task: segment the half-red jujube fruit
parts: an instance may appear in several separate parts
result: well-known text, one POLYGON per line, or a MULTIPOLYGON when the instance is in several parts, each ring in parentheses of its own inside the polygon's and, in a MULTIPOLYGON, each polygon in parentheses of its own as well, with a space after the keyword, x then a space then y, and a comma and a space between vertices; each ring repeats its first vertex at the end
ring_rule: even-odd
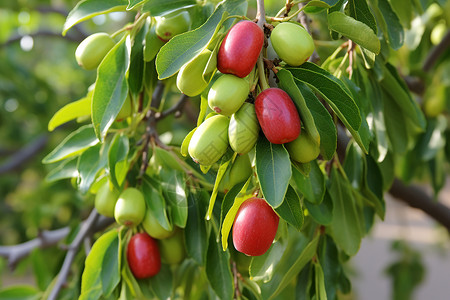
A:
POLYGON ((257 97, 255 101, 255 110, 259 123, 264 134, 269 141, 274 144, 282 144, 290 142, 294 140, 299 136, 301 129, 301 121, 296 107, 292 100, 286 92, 278 88, 270 88, 261 92, 257 97))

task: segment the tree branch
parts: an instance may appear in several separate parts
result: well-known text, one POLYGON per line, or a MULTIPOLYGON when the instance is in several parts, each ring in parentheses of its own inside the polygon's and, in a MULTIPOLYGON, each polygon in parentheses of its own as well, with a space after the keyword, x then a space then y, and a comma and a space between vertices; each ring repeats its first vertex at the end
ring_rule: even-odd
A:
POLYGON ((84 38, 84 36, 80 34, 81 35, 76 36, 74 35, 70 35, 62 36, 60 32, 56 32, 48 30, 43 30, 43 29, 37 31, 33 33, 22 35, 16 35, 12 37, 5 42, 1 44, 0 43, 0 47, 4 47, 9 46, 9 45, 19 41, 25 36, 29 36, 34 38, 43 36, 46 37, 53 37, 65 39, 73 42, 80 43, 84 38))
POLYGON ((440 43, 433 48, 432 49, 429 53, 423 65, 423 71, 428 72, 434 65, 443 52, 449 48, 450 46, 450 31, 449 29, 444 37, 440 43))
POLYGON ((158 121, 165 118, 166 117, 171 114, 173 114, 176 116, 174 117, 179 117, 184 106, 186 102, 189 98, 187 95, 183 94, 180 98, 178 102, 174 105, 166 110, 160 113, 159 112, 155 114, 155 119, 158 121))

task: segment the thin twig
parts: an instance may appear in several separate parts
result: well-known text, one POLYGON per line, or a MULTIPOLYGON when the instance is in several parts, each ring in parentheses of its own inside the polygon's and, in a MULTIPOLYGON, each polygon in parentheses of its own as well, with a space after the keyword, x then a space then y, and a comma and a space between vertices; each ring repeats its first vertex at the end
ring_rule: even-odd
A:
POLYGON ((77 36, 71 35, 62 36, 60 32, 56 32, 48 30, 43 30, 43 29, 37 31, 33 33, 22 35, 16 35, 12 37, 5 42, 1 44, 0 43, 0 48, 8 46, 16 42, 20 41, 23 37, 28 36, 33 37, 31 38, 44 37, 53 37, 61 39, 65 39, 71 41, 71 42, 80 43, 84 38, 84 36, 80 35, 77 36))
POLYGON ((429 53, 424 63, 423 68, 424 71, 427 72, 431 69, 444 51, 450 47, 450 30, 449 30, 439 44, 434 47, 429 53))
POLYGON ((166 110, 160 113, 156 113, 155 115, 155 119, 158 121, 162 119, 163 119, 171 114, 173 114, 176 116, 174 117, 179 117, 184 106, 189 97, 183 94, 180 98, 178 102, 174 105, 166 110))

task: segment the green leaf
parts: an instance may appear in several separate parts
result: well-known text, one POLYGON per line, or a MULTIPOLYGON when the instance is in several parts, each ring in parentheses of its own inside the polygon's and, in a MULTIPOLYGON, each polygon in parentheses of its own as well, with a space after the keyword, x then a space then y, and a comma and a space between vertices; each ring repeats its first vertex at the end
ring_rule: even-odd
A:
POLYGON ((92 126, 90 125, 86 125, 81 127, 77 130, 68 135, 56 148, 44 158, 42 162, 46 164, 55 162, 71 157, 75 156, 81 153, 86 150, 86 149, 96 145, 99 141, 96 136, 92 126))
POLYGON ((122 134, 117 133, 114 137, 111 143, 108 153, 108 162, 109 174, 112 182, 117 190, 121 190, 122 183, 125 179, 128 169, 128 164, 126 160, 128 155, 129 149, 129 141, 127 136, 122 134))
POLYGON ((185 229, 185 233, 186 249, 189 257, 191 257, 200 265, 204 266, 206 259, 208 235, 205 222, 206 206, 209 196, 205 191, 200 191, 194 194, 190 193, 188 197, 188 217, 185 229))
POLYGON ((182 8, 187 8, 193 6, 198 3, 194 0, 167 0, 163 1, 157 0, 148 0, 143 7, 142 11, 145 12, 150 12, 151 16, 161 16, 182 8))
POLYGON ((221 227, 228 212, 231 208, 232 207, 235 200, 235 199, 241 191, 246 183, 247 182, 241 182, 232 187, 225 195, 225 196, 222 201, 221 210, 220 221, 221 227))
POLYGON ((324 195, 323 201, 319 204, 314 204, 308 201, 303 202, 311 217, 319 224, 327 226, 331 224, 333 217, 333 202, 330 195, 328 191, 326 191, 324 195))
POLYGON ((197 128, 196 126, 194 129, 189 132, 186 136, 183 141, 180 149, 180 153, 185 157, 189 154, 188 151, 188 147, 191 139, 197 128))
POLYGON ((50 171, 48 173, 45 179, 48 182, 53 182, 58 180, 70 178, 74 178, 78 177, 78 173, 77 166, 78 161, 75 157, 74 159, 67 160, 60 163, 60 164, 50 171))
POLYGON ((92 184, 95 180, 97 173, 104 169, 107 165, 107 156, 108 150, 110 143, 106 143, 102 145, 97 145, 86 150, 79 158, 77 167, 79 175, 78 185, 81 193, 86 193, 89 189, 92 184))
POLYGON ((115 120, 126 99, 128 92, 128 88, 126 76, 129 66, 129 52, 125 41, 129 36, 124 36, 121 41, 116 44, 108 53, 99 66, 97 72, 97 78, 94 90, 92 105, 92 121, 96 135, 102 142, 109 128, 115 120))
POLYGON ((151 25, 146 21, 140 30, 134 37, 132 41, 132 45, 130 55, 130 64, 128 74, 128 83, 130 91, 134 96, 134 99, 137 99, 138 94, 142 89, 143 85, 144 73, 144 68, 145 64, 143 63, 144 57, 144 45, 149 25, 151 25))
POLYGON ((303 224, 303 211, 300 203, 300 199, 298 195, 294 189, 289 185, 286 194, 285 199, 281 205, 275 210, 280 216, 284 220, 295 228, 300 231, 303 224))
POLYGON ((346 254, 351 256, 356 254, 360 246, 362 234, 360 230, 360 222, 356 207, 355 201, 350 183, 344 178, 340 172, 333 168, 331 174, 329 192, 333 202, 333 217, 331 227, 334 239, 339 246, 343 249, 346 254))
POLYGON ((326 160, 330 160, 334 155, 337 145, 337 133, 335 125, 332 118, 330 114, 327 110, 311 90, 306 84, 298 80, 294 81, 301 92, 312 115, 318 131, 320 136, 320 146, 322 158, 326 160))
POLYGON ((90 92, 87 96, 81 99, 68 104, 63 107, 55 113, 49 122, 48 127, 48 131, 52 131, 57 127, 67 122, 83 116, 89 116, 91 113, 92 92, 90 92))
POLYGON ((446 142, 445 135, 445 131, 447 128, 447 120, 442 114, 436 118, 428 121, 426 132, 421 136, 417 144, 419 154, 422 161, 428 161, 434 158, 440 150, 444 148, 446 142))
POLYGON ((316 299, 319 300, 327 300, 327 295, 325 287, 325 284, 324 273, 321 265, 318 262, 314 264, 315 281, 316 299))
POLYGON ((119 284, 120 280, 119 252, 120 246, 118 236, 108 245, 102 261, 101 270, 101 283, 104 297, 109 297, 113 292, 117 285, 119 284))
POLYGON ((144 177, 142 186, 144 198, 146 202, 147 209, 151 210, 153 217, 154 215, 158 222, 165 230, 170 231, 173 229, 173 226, 169 220, 166 209, 166 203, 162 193, 161 187, 160 183, 149 177, 144 177))
POLYGON ((230 260, 230 256, 228 251, 222 251, 220 245, 217 241, 217 237, 214 231, 212 229, 209 240, 206 263, 206 274, 209 282, 214 291, 219 298, 223 300, 232 299, 234 292, 233 281, 233 277, 231 272, 229 260, 230 260))
POLYGON ((127 10, 131 10, 137 6, 147 2, 150 0, 128 0, 129 2, 128 7, 127 5, 127 10))
POLYGON ((378 4, 377 6, 381 13, 384 20, 382 21, 387 25, 383 29, 387 35, 389 43, 393 50, 397 50, 403 45, 405 38, 405 33, 402 25, 397 15, 393 10, 390 4, 387 0, 378 0, 378 4))
POLYGON ((110 245, 118 239, 118 235, 116 229, 113 229, 103 234, 94 244, 86 259, 85 263, 85 267, 82 275, 81 290, 81 294, 79 300, 83 300, 87 299, 91 300, 100 298, 103 292, 102 285, 102 276, 101 278, 103 261, 106 253, 110 245))
POLYGON ((350 0, 348 3, 348 7, 350 12, 350 16, 357 20, 362 22, 369 26, 376 35, 377 33, 377 25, 374 17, 368 6, 366 0, 350 0))
MULTIPOLYGON (((216 9, 215 11, 203 25, 196 29, 186 33, 178 35, 173 38, 162 47, 156 59, 156 67, 159 75, 159 79, 164 79, 173 75, 186 63, 192 59, 204 49, 208 45, 216 30, 216 27, 224 22, 224 14, 228 12, 228 15, 245 15, 247 8, 247 2, 242 0, 232 0, 230 1, 222 2, 216 9)), ((228 19, 226 29, 231 25, 228 19)))
POLYGON ((166 299, 170 299, 173 289, 173 281, 174 281, 170 266, 162 264, 159 273, 149 279, 149 284, 153 292, 158 299, 162 300, 166 299))
POLYGON ((41 292, 34 287, 33 286, 23 285, 14 285, 16 286, 11 286, 3 288, 0 292, 0 299, 5 300, 36 300, 41 299, 41 296, 42 292, 41 292))
POLYGON ((322 202, 325 192, 325 177, 322 171, 318 165, 316 161, 310 162, 311 168, 308 177, 303 175, 302 173, 295 169, 294 169, 292 178, 296 185, 298 189, 305 198, 308 201, 314 204, 319 204, 322 202))
POLYGON ((162 190, 168 206, 170 207, 171 216, 174 224, 179 227, 184 228, 186 224, 187 220, 188 213, 187 196, 185 189, 186 185, 185 179, 182 173, 175 170, 166 170, 162 169, 160 173, 162 190))
POLYGON ((128 0, 85 0, 78 2, 76 6, 72 9, 68 15, 63 27, 63 37, 70 28, 79 23, 101 14, 104 14, 115 11, 124 11, 128 4, 128 0))
POLYGON ((256 145, 256 172, 259 180, 262 193, 267 202, 274 208, 280 206, 283 201, 292 173, 289 155, 283 145, 269 143, 265 137, 260 136, 256 145))
POLYGON ((282 255, 285 251, 288 244, 287 240, 282 240, 272 244, 272 246, 262 255, 253 257, 251 262, 250 269, 250 275, 252 281, 265 282, 269 282, 272 278, 276 270, 275 270, 274 266, 277 266, 279 262, 284 256, 282 255))
POLYGON ((352 40, 352 41, 374 53, 379 54, 381 49, 380 42, 377 36, 371 28, 367 25, 362 22, 358 21, 353 18, 348 16, 341 12, 335 12, 329 13, 327 18, 329 29, 335 31, 352 40))
POLYGON ((319 146, 320 143, 320 136, 318 131, 316 127, 315 121, 306 103, 305 99, 302 94, 298 88, 295 84, 294 79, 291 73, 285 69, 278 70, 277 76, 280 81, 278 84, 279 87, 288 93, 290 97, 293 101, 296 106, 300 116, 303 125, 308 133, 319 146))

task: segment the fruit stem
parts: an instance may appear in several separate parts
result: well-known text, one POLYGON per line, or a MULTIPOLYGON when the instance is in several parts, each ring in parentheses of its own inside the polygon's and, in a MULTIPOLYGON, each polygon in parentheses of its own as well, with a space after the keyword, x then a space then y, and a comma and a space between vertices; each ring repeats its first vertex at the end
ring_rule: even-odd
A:
POLYGON ((268 84, 264 70, 264 66, 262 54, 261 52, 260 55, 257 61, 257 66, 258 70, 259 80, 261 87, 261 89, 262 91, 266 89, 270 88, 269 84, 268 84))

